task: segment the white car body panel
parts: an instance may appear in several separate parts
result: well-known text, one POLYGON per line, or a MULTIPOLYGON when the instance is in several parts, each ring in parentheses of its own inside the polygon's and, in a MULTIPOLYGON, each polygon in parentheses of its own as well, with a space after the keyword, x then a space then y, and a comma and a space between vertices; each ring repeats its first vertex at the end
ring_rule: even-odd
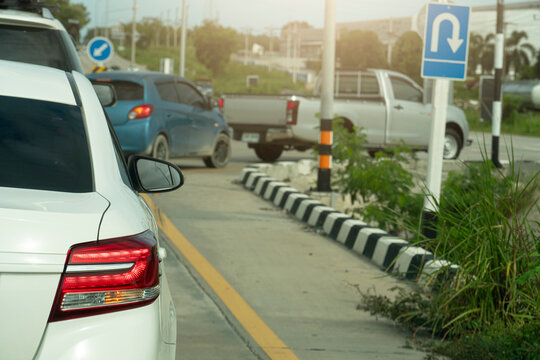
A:
MULTIPOLYGON (((142 359, 174 359, 176 339, 176 314, 164 272, 161 267, 160 296, 150 304, 139 308, 98 315, 47 323, 69 248, 78 243, 135 235, 150 229, 158 239, 158 229, 152 214, 140 196, 124 183, 104 112, 91 84, 83 75, 72 72, 82 106, 90 151, 94 182, 94 193, 72 193, 0 187, 0 301, 0 359, 142 359)), ((40 66, 0 61, 0 95, 36 99, 73 105, 77 102, 65 72, 40 66)))
POLYGON ((65 73, 52 68, 44 68, 36 79, 34 72, 28 70, 27 64, 1 60, 0 61, 3 70, 0 73, 0 95, 40 100, 67 104, 72 105, 76 105, 74 96, 65 73), (27 86, 30 82, 31 87, 27 86), (60 80, 63 77, 65 81, 60 80))
POLYGON ((24 11, 14 10, 3 10, 0 18, 0 22, 6 24, 12 24, 22 26, 37 27, 54 29, 61 30, 66 30, 63 26, 57 19, 44 17, 38 14, 24 11))
POLYGON ((160 352, 161 343, 159 338, 148 336, 159 332, 159 322, 156 318, 159 303, 155 302, 150 305, 135 309, 65 321, 56 322, 48 324, 41 346, 34 360, 72 360, 95 359, 151 359, 164 358, 160 352), (108 330, 104 325, 110 326, 108 330))

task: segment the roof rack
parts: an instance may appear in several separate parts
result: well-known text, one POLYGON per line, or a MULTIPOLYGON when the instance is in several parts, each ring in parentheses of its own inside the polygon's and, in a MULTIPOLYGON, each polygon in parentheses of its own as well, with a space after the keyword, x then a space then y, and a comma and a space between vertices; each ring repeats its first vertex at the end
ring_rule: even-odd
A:
POLYGON ((48 3, 43 0, 0 0, 0 9, 18 10, 25 11, 33 12, 47 17, 52 16, 49 10, 54 10, 59 8, 58 4, 48 3))

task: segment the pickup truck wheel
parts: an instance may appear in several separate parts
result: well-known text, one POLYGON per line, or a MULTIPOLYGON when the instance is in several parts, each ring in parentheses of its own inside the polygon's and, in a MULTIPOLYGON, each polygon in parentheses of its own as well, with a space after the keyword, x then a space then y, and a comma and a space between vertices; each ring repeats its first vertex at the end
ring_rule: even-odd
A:
POLYGON ((228 163, 230 159, 231 155, 231 151, 230 140, 228 136, 224 134, 219 134, 216 139, 216 141, 212 155, 203 159, 206 166, 210 168, 221 168, 225 167, 228 163))
POLYGON ((451 128, 447 128, 446 130, 444 142, 444 147, 443 158, 448 160, 452 159, 456 159, 459 155, 463 145, 463 141, 461 137, 457 131, 451 128))
POLYGON ((169 154, 168 142, 164 135, 161 134, 157 136, 157 137, 152 148, 152 157, 156 159, 163 160, 168 160, 169 154))
POLYGON ((257 156, 260 159, 265 162, 273 162, 277 160, 281 155, 283 151, 283 147, 278 145, 256 145, 255 147, 254 145, 254 150, 257 156))

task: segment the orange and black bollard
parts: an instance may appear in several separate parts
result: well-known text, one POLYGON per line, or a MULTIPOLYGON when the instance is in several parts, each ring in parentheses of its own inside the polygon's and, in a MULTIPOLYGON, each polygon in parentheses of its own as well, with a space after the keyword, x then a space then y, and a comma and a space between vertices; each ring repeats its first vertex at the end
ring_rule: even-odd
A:
POLYGON ((332 157, 331 153, 333 138, 332 127, 333 119, 320 119, 320 131, 319 154, 319 164, 317 184, 317 191, 330 192, 331 188, 330 182, 332 162, 332 157))

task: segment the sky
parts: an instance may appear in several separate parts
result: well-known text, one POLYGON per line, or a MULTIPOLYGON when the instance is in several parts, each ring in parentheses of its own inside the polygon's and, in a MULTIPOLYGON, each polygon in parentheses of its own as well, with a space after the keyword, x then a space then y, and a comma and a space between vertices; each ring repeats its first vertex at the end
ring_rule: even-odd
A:
MULTIPOLYGON (((305 21, 317 28, 322 28, 324 23, 324 12, 325 0, 186 0, 188 7, 188 18, 187 22, 189 28, 199 25, 207 18, 217 18, 221 25, 232 27, 239 31, 244 31, 248 30, 256 34, 269 34, 271 30, 277 36, 281 27, 290 21, 305 21)), ((415 15, 427 1, 423 0, 336 0, 336 22, 343 22, 415 15)), ((110 26, 117 25, 121 22, 130 22, 133 14, 133 0, 71 0, 72 3, 83 3, 90 13, 91 22, 87 27, 94 27, 97 21, 98 26, 105 26, 108 22, 110 26)), ((165 21, 169 20, 172 25, 177 17, 181 19, 182 0, 137 0, 137 19, 144 17, 160 17, 165 21)), ((453 2, 463 5, 495 5, 497 0, 463 0, 453 2)), ((505 0, 505 3, 522 2, 524 0, 505 0)))

